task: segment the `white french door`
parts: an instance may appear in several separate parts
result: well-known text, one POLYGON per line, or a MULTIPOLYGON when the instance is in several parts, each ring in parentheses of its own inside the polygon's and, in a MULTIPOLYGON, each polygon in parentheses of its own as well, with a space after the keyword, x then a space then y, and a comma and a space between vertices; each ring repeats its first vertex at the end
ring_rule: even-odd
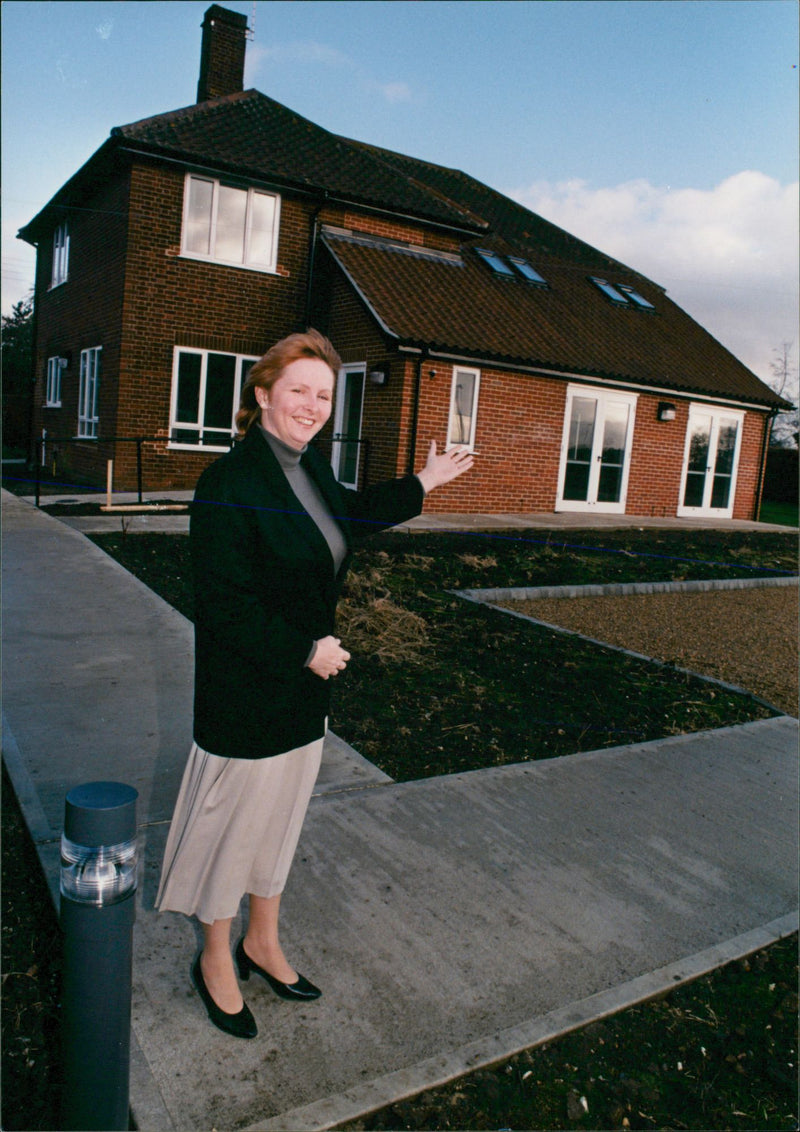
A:
POLYGON ((690 405, 680 493, 680 504, 677 511, 678 517, 732 517, 744 413, 692 404, 690 405))
POLYGON ((624 513, 635 415, 636 395, 580 386, 568 386, 556 506, 556 511, 624 513))
POLYGON ((353 365, 343 366, 339 373, 337 384, 333 439, 331 461, 335 476, 340 483, 348 487, 357 487, 360 458, 361 428, 366 368, 364 362, 353 365))

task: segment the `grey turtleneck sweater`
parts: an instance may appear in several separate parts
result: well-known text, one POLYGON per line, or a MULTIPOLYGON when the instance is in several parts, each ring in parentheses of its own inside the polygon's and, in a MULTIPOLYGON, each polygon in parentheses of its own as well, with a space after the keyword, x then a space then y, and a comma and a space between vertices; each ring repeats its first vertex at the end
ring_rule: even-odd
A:
POLYGON ((346 556, 347 548, 343 533, 317 486, 300 462, 304 450, 297 451, 286 444, 259 424, 259 428, 279 462, 292 490, 305 510, 316 524, 326 541, 333 559, 335 572, 339 570, 346 556))

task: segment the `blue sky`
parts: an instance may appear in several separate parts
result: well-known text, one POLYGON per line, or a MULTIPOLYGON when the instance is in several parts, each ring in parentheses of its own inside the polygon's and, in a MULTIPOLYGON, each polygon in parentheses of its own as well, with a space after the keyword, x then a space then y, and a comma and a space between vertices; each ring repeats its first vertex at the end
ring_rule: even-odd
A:
MULTIPOLYGON (((256 18, 244 85, 256 87, 329 130, 463 169, 649 275, 759 374, 768 376, 772 349, 797 337, 798 8, 794 0, 298 0, 231 0, 226 6, 256 18)), ((115 2, 6 0, 3 4, 3 312, 24 294, 32 279, 33 253, 14 234, 103 142, 112 127, 195 102, 201 25, 208 0, 119 0, 115 2)))

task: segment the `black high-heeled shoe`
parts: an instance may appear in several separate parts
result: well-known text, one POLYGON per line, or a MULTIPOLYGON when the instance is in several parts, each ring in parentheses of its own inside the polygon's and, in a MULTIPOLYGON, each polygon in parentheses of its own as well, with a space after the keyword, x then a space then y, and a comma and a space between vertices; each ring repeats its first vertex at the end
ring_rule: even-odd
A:
POLYGON ((211 1023, 225 1033, 239 1038, 250 1039, 257 1036, 257 1026, 251 1011, 245 1003, 240 1011, 234 1014, 227 1013, 220 1008, 213 999, 205 983, 200 963, 200 955, 198 955, 190 971, 190 978, 206 1009, 211 1023))
POLYGON ((300 974, 297 981, 291 984, 284 983, 279 981, 258 965, 248 956, 244 949, 242 936, 237 944, 235 952, 236 961, 240 978, 245 981, 249 978, 251 971, 261 976, 278 996, 284 999, 296 1001, 309 1001, 319 998, 322 992, 300 974))

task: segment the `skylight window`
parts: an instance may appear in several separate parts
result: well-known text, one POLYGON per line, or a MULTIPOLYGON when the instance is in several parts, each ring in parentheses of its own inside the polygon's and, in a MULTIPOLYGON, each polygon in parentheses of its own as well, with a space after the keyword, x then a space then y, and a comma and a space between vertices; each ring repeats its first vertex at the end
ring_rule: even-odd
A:
POLYGON ((632 306, 645 310, 655 310, 654 306, 632 286, 627 284, 611 284, 607 280, 597 277, 590 277, 591 281, 616 305, 630 308, 632 306))
POLYGON ((624 295, 627 298, 635 304, 643 309, 652 310, 656 309, 652 303, 651 303, 632 287, 624 284, 620 284, 619 289, 624 295))
POLYGON ((543 286, 547 286, 547 281, 524 259, 510 256, 509 261, 524 279, 532 283, 543 286))
POLYGON ((476 252, 483 260, 497 275, 507 277, 514 277, 514 272, 508 265, 497 253, 486 249, 476 248, 476 252))
POLYGON ((591 277, 591 281, 613 302, 619 305, 627 305, 628 300, 624 294, 614 286, 605 280, 597 277, 591 277))

